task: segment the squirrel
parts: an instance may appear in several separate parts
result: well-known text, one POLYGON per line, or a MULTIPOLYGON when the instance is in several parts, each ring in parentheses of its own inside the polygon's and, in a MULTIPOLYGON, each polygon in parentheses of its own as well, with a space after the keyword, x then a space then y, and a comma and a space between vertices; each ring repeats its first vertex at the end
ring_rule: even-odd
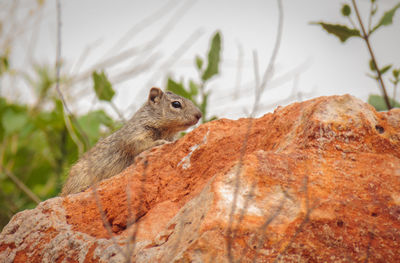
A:
POLYGON ((139 109, 127 123, 118 130, 107 137, 99 141, 96 145, 83 155, 71 169, 68 177, 62 189, 61 196, 65 196, 69 194, 82 192, 94 184, 100 181, 113 176, 119 173, 133 163, 135 156, 149 148, 173 141, 177 133, 197 123, 202 116, 200 110, 189 100, 170 92, 163 92, 160 88, 153 87, 150 90, 147 102, 139 109))

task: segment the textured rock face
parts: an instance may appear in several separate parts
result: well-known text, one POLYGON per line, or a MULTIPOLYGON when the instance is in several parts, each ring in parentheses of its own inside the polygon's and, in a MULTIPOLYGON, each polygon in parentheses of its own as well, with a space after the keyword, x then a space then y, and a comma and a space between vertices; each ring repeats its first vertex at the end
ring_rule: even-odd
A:
POLYGON ((266 262, 400 262, 400 109, 379 114, 370 106, 353 97, 346 95, 319 98, 278 109, 258 119, 220 120, 203 125, 176 142, 155 148, 140 155, 135 164, 121 174, 103 182, 97 188, 97 195, 90 189, 83 193, 47 200, 34 209, 17 213, 0 234, 0 262, 124 262, 126 257, 135 262, 266 262), (100 210, 111 228, 109 232, 104 226, 100 210))

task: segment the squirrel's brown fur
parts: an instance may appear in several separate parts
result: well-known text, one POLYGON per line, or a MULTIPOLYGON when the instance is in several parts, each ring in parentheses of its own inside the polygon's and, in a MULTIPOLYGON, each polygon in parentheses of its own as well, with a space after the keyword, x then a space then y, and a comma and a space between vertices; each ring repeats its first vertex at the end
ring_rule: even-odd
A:
POLYGON ((135 156, 147 149, 173 140, 177 132, 181 131, 197 123, 202 116, 200 111, 192 102, 173 93, 169 92, 164 93, 160 88, 151 88, 147 102, 143 105, 123 127, 107 137, 101 140, 92 148, 81 157, 75 165, 71 168, 69 176, 62 189, 61 196, 84 191, 95 183, 118 174, 128 166, 132 164, 135 156))

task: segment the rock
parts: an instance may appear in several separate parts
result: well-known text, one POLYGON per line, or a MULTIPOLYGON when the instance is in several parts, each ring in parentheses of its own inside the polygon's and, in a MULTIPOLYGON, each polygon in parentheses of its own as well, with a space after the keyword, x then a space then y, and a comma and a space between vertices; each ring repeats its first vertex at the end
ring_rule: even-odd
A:
POLYGON ((318 98, 300 103, 295 103, 257 119, 219 120, 202 125, 176 142, 151 149, 137 157, 134 165, 115 177, 101 182, 95 189, 63 198, 57 197, 41 203, 34 209, 21 212, 15 215, 0 234, 0 262, 125 262, 126 257, 135 262, 373 262, 400 262, 400 109, 378 114, 372 107, 353 97, 346 95, 318 98))

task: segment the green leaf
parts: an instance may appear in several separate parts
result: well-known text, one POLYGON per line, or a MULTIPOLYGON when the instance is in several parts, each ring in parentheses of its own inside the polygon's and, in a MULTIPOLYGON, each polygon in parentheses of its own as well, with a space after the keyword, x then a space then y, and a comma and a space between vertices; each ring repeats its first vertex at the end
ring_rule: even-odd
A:
POLYGON ((203 99, 201 104, 199 108, 202 113, 202 117, 203 123, 205 122, 206 118, 208 99, 208 97, 210 93, 211 92, 206 92, 203 97, 202 99, 203 99))
POLYGON ((27 178, 26 183, 27 186, 32 187, 31 189, 35 191, 37 194, 37 187, 39 187, 45 184, 50 179, 46 176, 42 176, 44 175, 48 175, 52 173, 52 171, 51 166, 47 163, 43 162, 39 162, 38 160, 34 160, 32 161, 37 161, 32 168, 33 168, 31 172, 30 171, 30 176, 27 178))
MULTIPOLYGON (((368 99, 368 103, 372 105, 377 111, 384 111, 388 110, 387 106, 383 97, 379 95, 373 94, 371 94, 368 99)), ((396 108, 400 107, 400 103, 396 101, 391 98, 389 98, 389 101, 392 107, 396 107, 396 108)))
POLYGON ((371 70, 372 71, 376 71, 376 66, 372 59, 371 58, 369 62, 369 66, 371 70))
POLYGON ((2 117, 2 124, 7 134, 11 134, 17 131, 20 131, 26 124, 28 120, 28 117, 26 113, 20 112, 15 112, 11 109, 7 109, 4 113, 2 117))
POLYGON ((7 56, 0 56, 0 75, 1 75, 9 69, 9 61, 7 56))
POLYGON ((196 65, 198 69, 198 70, 202 70, 203 62, 202 58, 198 56, 196 56, 196 65))
POLYGON ((99 111, 93 111, 79 118, 78 121, 79 124, 85 133, 89 138, 91 144, 94 144, 101 136, 101 130, 100 128, 102 124, 107 125, 107 127, 111 121, 112 123, 112 119, 102 110, 97 110, 99 111))
POLYGON ((42 100, 46 98, 51 87, 56 83, 56 79, 55 72, 53 69, 46 65, 36 65, 35 64, 34 69, 36 76, 34 79, 27 76, 26 77, 29 83, 33 86, 36 93, 38 97, 42 100))
POLYGON ((115 93, 115 92, 112 87, 112 85, 103 71, 101 73, 97 73, 95 70, 92 74, 92 76, 94 84, 94 89, 98 98, 99 99, 105 101, 111 101, 115 93))
POLYGON ((342 6, 341 12, 344 17, 350 16, 351 12, 351 9, 349 5, 345 4, 342 6))
POLYGON ((325 30, 329 33, 334 35, 340 39, 340 41, 344 43, 348 38, 353 37, 361 37, 359 30, 355 29, 351 29, 344 25, 333 24, 329 24, 322 22, 313 22, 310 24, 320 25, 325 30))
POLYGON ((376 80, 380 79, 377 77, 379 76, 373 75, 366 73, 367 76, 375 80, 376 80))
POLYGON ((388 65, 380 69, 381 75, 385 74, 392 66, 393 65, 388 65))
POLYGON ((212 39, 210 48, 208 54, 208 63, 207 67, 202 76, 203 81, 205 82, 215 75, 219 73, 218 69, 220 60, 221 42, 221 37, 219 32, 217 32, 212 39))
POLYGON ((189 83, 190 92, 192 96, 196 96, 198 93, 198 89, 199 89, 197 84, 194 81, 190 80, 189 83))
MULTIPOLYGON (((393 65, 388 65, 380 69, 380 71, 381 75, 385 74, 392 66, 393 65)), ((372 71, 376 71, 376 66, 372 59, 369 62, 369 66, 371 70, 372 71)))
POLYGON ((400 70, 400 69, 396 70, 397 69, 393 69, 392 73, 394 78, 397 78, 395 79, 399 78, 400 70))
POLYGON ((380 20, 377 24, 372 30, 371 33, 375 31, 377 29, 382 26, 386 26, 392 24, 393 22, 393 17, 398 8, 400 8, 400 3, 398 4, 388 11, 384 13, 384 14, 380 20))
POLYGON ((395 86, 396 86, 395 88, 396 90, 398 83, 399 85, 400 79, 396 79, 392 80, 394 79, 389 79, 390 82, 395 86))
POLYGON ((371 15, 374 16, 378 10, 378 7, 377 6, 373 6, 372 10, 371 11, 371 15))
POLYGON ((168 90, 176 94, 186 98, 188 99, 192 99, 191 93, 190 95, 185 89, 182 83, 175 82, 175 81, 170 78, 168 78, 167 86, 167 90, 168 90))
POLYGON ((4 194, 10 194, 10 195, 14 193, 15 193, 15 186, 11 181, 5 180, 3 181, 2 181, 0 185, 1 189, 4 194))
POLYGON ((56 131, 56 133, 60 133, 65 127, 65 123, 63 109, 63 105, 60 99, 54 99, 55 106, 53 110, 51 112, 43 111, 36 113, 32 121, 38 129, 39 129, 47 131, 52 130, 56 131))
POLYGON ((219 118, 217 116, 213 116, 206 121, 206 122, 210 122, 211 121, 216 120, 219 118))

